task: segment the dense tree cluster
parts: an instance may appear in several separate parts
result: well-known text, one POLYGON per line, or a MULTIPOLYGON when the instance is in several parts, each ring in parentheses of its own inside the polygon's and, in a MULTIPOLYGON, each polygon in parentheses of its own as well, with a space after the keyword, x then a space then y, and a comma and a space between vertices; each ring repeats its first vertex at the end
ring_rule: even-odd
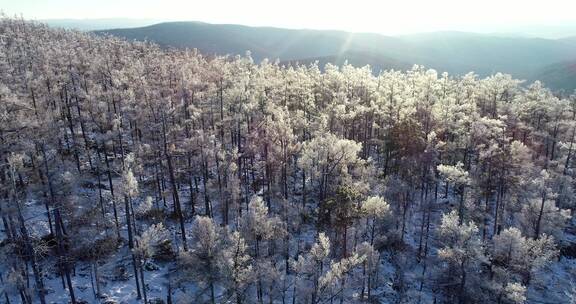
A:
POLYGON ((136 297, 148 302, 148 280, 157 263, 172 265, 165 279, 168 303, 346 303, 387 300, 395 302, 523 303, 536 273, 559 257, 575 207, 574 139, 576 132, 576 96, 556 96, 537 82, 527 85, 500 73, 482 80, 471 73, 457 78, 418 66, 407 72, 385 71, 375 76, 369 67, 300 65, 286 66, 268 61, 254 63, 249 55, 242 57, 206 57, 193 50, 162 50, 156 45, 51 28, 17 19, 0 19, 0 200, 2 265, 0 274, 2 299, 25 303, 46 303, 48 273, 57 273, 72 303, 79 303, 74 284, 78 265, 89 265, 95 297, 104 296, 102 266, 114 256, 126 256, 124 274, 136 288, 136 297))

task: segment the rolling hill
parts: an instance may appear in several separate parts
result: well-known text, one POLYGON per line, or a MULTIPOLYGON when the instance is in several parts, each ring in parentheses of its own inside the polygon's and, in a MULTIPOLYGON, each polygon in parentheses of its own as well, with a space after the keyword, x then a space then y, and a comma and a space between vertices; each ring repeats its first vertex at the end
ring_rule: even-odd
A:
POLYGON ((40 19, 39 22, 48 24, 49 26, 61 28, 89 31, 102 30, 112 28, 130 28, 146 26, 156 24, 160 22, 159 20, 151 19, 140 19, 118 18, 89 19, 74 19, 70 18, 68 19, 40 19))
POLYGON ((531 78, 539 80, 552 89, 559 90, 564 90, 569 93, 576 91, 576 60, 571 61, 560 62, 542 68, 531 78))
POLYGON ((252 57, 257 61, 267 58, 289 63, 297 62, 306 63, 318 60, 321 65, 328 62, 341 63, 347 60, 355 66, 370 64, 376 72, 381 69, 406 69, 415 64, 421 64, 439 71, 454 74, 462 74, 473 71, 481 76, 486 76, 496 72, 503 72, 511 74, 517 78, 532 81, 546 75, 546 83, 552 87, 570 89, 576 86, 576 79, 570 77, 570 73, 564 73, 550 77, 550 72, 564 63, 576 60, 576 41, 570 38, 562 39, 551 39, 497 36, 459 32, 439 32, 400 36, 387 36, 369 33, 352 33, 341 31, 287 29, 268 27, 252 27, 228 24, 211 24, 199 22, 167 22, 144 27, 116 29, 96 31, 97 34, 109 34, 129 39, 153 41, 164 47, 195 48, 206 54, 243 54, 250 50, 252 57))
POLYGON ((392 69, 405 71, 411 68, 413 64, 396 60, 391 58, 368 52, 362 52, 346 51, 335 55, 300 59, 297 59, 281 61, 281 64, 291 65, 300 64, 308 65, 317 62, 321 69, 328 63, 339 65, 343 65, 344 63, 348 63, 354 66, 359 67, 370 65, 374 73, 378 73, 379 71, 392 69))

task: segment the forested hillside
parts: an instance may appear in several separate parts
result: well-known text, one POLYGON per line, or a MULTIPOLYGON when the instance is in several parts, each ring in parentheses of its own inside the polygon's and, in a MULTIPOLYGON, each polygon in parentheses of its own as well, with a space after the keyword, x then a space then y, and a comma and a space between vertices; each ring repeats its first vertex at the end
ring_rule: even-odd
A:
POLYGON ((369 67, 301 65, 285 66, 265 60, 257 64, 249 57, 206 57, 194 50, 161 49, 158 45, 59 29, 5 17, 0 22, 0 302, 11 303, 361 303, 572 303, 576 300, 575 183, 576 96, 556 96, 538 82, 524 86, 505 73, 481 79, 472 73, 457 77, 416 66, 407 72, 387 71, 374 75, 369 67))
MULTIPOLYGON (((266 57, 272 61, 309 63, 317 60, 321 63, 331 63, 339 66, 345 61, 356 67, 361 67, 369 63, 376 75, 382 70, 392 69, 406 71, 416 64, 435 69, 441 73, 445 71, 457 76, 462 76, 469 72, 477 73, 480 77, 486 77, 498 72, 510 74, 515 78, 531 81, 539 80, 555 90, 563 89, 570 92, 576 89, 576 77, 560 70, 553 78, 547 73, 551 70, 556 70, 567 62, 576 60, 576 45, 573 38, 559 39, 530 38, 517 36, 505 36, 460 32, 435 32, 397 36, 387 36, 370 33, 355 33, 340 31, 274 28, 270 27, 253 27, 230 24, 213 24, 198 22, 165 22, 144 27, 102 30, 97 34, 109 34, 131 40, 150 41, 158 44, 162 47, 195 48, 199 50, 205 55, 244 55, 247 50, 252 51, 252 57, 257 64, 266 57)), ((324 65, 320 64, 321 71, 324 65)))
POLYGON ((550 65, 543 68, 536 73, 534 77, 538 77, 538 79, 542 79, 543 82, 550 84, 550 89, 555 90, 563 90, 567 92, 576 91, 576 60, 570 61, 562 62, 550 65))

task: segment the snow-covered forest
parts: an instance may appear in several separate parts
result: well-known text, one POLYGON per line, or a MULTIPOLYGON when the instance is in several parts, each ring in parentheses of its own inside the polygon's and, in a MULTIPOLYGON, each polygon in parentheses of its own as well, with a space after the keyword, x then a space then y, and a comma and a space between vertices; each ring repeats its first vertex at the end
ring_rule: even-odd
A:
POLYGON ((0 303, 283 303, 576 303, 576 203, 576 95, 558 96, 538 82, 527 84, 500 73, 481 80, 472 73, 454 77, 418 66, 407 72, 389 71, 376 73, 368 67, 300 65, 286 66, 266 60, 257 64, 249 57, 207 57, 194 50, 163 49, 153 44, 52 28, 20 19, 0 18, 0 303))

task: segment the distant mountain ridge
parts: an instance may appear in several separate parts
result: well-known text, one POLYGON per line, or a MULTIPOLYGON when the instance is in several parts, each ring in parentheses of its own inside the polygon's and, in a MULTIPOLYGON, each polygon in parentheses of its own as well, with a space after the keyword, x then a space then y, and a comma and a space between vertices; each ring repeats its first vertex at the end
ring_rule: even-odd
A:
POLYGON ((208 55, 241 54, 250 51, 253 58, 257 61, 267 58, 289 63, 297 62, 308 63, 317 60, 322 64, 329 62, 338 63, 348 62, 357 66, 370 64, 376 72, 381 69, 406 69, 416 63, 440 71, 459 75, 472 71, 483 77, 497 72, 510 73, 516 78, 530 81, 541 79, 552 88, 571 90, 576 89, 576 78, 571 78, 569 73, 561 73, 565 76, 550 77, 550 73, 566 62, 576 61, 576 38, 552 39, 495 36, 462 32, 440 32, 398 36, 389 36, 367 33, 352 33, 341 31, 288 29, 269 27, 255 27, 227 24, 213 24, 198 22, 169 22, 134 28, 126 28, 96 31, 97 34, 110 34, 132 40, 150 40, 164 47, 195 48, 208 55))
POLYGON ((130 28, 146 26, 156 24, 160 22, 159 20, 151 19, 141 19, 119 18, 86 19, 74 19, 71 18, 67 19, 42 19, 37 21, 47 24, 54 27, 87 31, 103 30, 113 28, 130 28))

